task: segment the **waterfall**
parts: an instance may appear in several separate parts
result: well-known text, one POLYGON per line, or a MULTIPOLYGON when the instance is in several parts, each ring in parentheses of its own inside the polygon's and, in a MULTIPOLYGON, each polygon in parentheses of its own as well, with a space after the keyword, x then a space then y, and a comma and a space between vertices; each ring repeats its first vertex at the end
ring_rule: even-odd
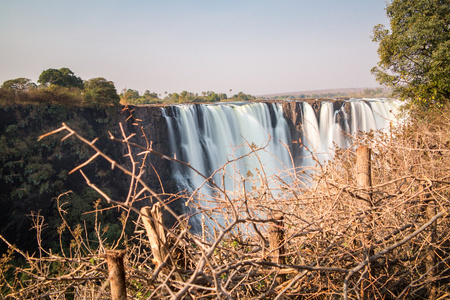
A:
MULTIPOLYGON (((226 189, 233 189, 234 182, 233 177, 247 176, 248 172, 254 172, 256 168, 263 169, 267 172, 274 173, 287 168, 293 168, 288 150, 283 144, 287 145, 291 144, 290 133, 286 120, 284 119, 282 105, 264 103, 230 104, 181 105, 163 108, 163 114, 167 121, 170 137, 176 137, 170 140, 171 150, 179 159, 189 163, 198 171, 208 177, 212 176, 213 181, 218 185, 226 189), (245 156, 235 163, 227 165, 222 172, 213 173, 228 162, 241 156, 245 156), (252 150, 259 147, 266 147, 263 151, 248 155, 252 150)), ((174 174, 181 189, 187 189, 192 191, 204 184, 204 179, 192 170, 175 165, 174 174)), ((202 191, 207 194, 206 188, 202 191)))
MULTIPOLYGON (((307 102, 296 102, 298 109, 301 113, 301 124, 289 125, 281 103, 234 103, 179 105, 162 108, 168 126, 171 151, 179 159, 188 163, 206 177, 211 177, 215 184, 227 190, 235 189, 235 179, 262 171, 268 176, 301 166, 292 163, 306 165, 313 165, 313 161, 307 158, 306 150, 300 151, 305 158, 299 159, 295 157, 291 158, 289 150, 300 145, 293 144, 291 136, 300 134, 293 132, 301 128, 302 143, 311 151, 317 152, 320 162, 329 158, 333 144, 342 147, 348 147, 348 142, 343 133, 347 132, 353 134, 362 131, 382 129, 389 126, 389 122, 394 118, 396 107, 392 102, 385 99, 354 99, 344 102, 325 101, 312 105, 307 102), (252 154, 252 149, 264 146, 264 150, 252 154), (228 163, 241 156, 244 158, 232 163, 228 163), (228 165, 219 172, 214 172, 226 164, 228 165)), ((202 186, 201 192, 205 194, 212 193, 211 187, 205 184, 205 180, 193 171, 178 164, 173 166, 173 174, 181 190, 193 191, 202 186)))

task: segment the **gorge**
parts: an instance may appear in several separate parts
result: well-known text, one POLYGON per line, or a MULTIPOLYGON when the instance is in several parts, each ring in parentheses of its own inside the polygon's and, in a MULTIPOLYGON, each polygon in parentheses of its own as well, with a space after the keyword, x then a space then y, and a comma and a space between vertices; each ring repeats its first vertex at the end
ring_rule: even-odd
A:
MULTIPOLYGON (((0 201, 3 208, 0 218, 0 232, 12 242, 26 249, 33 249, 36 234, 30 230, 33 221, 29 218, 30 211, 39 212, 50 225, 44 233, 44 239, 57 240, 56 232, 60 222, 55 199, 61 193, 72 191, 67 200, 68 209, 74 223, 94 223, 93 216, 85 213, 92 210, 94 203, 99 196, 88 188, 85 181, 78 172, 69 176, 68 171, 86 161, 93 153, 74 139, 59 141, 64 136, 56 136, 36 142, 39 136, 57 128, 64 122, 89 140, 99 137, 96 146, 122 165, 129 166, 130 162, 125 145, 111 141, 108 132, 117 137, 121 138, 121 122, 127 135, 135 133, 132 141, 145 147, 148 141, 156 152, 188 162, 207 177, 211 176, 218 185, 233 190, 234 177, 244 177, 263 168, 268 175, 312 164, 310 151, 316 152, 321 162, 329 157, 329 149, 334 143, 341 147, 348 147, 348 142, 343 131, 354 135, 357 131, 386 128, 396 112, 396 103, 383 99, 319 101, 258 102, 156 106, 94 108, 51 105, 19 105, 0 108, 1 162, 0 201), (213 172, 226 163, 240 156, 246 157, 226 167, 226 176, 213 172), (263 147, 262 151, 246 156, 252 150, 263 147)), ((189 169, 157 156, 150 156, 144 167, 143 180, 158 193, 177 193, 184 190, 191 192, 202 184, 203 180, 189 169)), ((105 187, 112 198, 122 200, 129 191, 129 179, 103 159, 97 159, 84 169, 90 180, 98 186, 105 187)), ((114 225, 116 214, 102 216, 104 224, 114 225)), ((175 210, 183 214, 183 206, 174 202, 175 210)), ((211 189, 206 186, 201 193, 211 194, 211 189)))

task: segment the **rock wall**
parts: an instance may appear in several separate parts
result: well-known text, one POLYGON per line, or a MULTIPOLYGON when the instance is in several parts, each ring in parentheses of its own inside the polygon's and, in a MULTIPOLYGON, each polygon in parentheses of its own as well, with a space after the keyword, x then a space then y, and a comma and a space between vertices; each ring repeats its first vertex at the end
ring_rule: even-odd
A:
MULTIPOLYGON (((121 112, 113 123, 115 123, 112 134, 118 138, 123 138, 120 129, 119 123, 123 124, 124 129, 127 134, 135 134, 130 141, 144 147, 149 147, 157 152, 166 155, 170 155, 170 149, 167 126, 165 119, 162 115, 161 107, 157 106, 142 106, 138 107, 130 106, 121 112)), ((150 155, 145 168, 146 171, 143 177, 147 184, 158 191, 161 191, 160 181, 164 182, 164 188, 174 192, 174 186, 170 170, 170 162, 156 155, 150 155)), ((115 147, 121 150, 112 154, 112 157, 129 166, 129 159, 124 156, 127 150, 123 144, 119 143, 115 143, 115 147)), ((135 156, 143 150, 135 148, 133 152, 135 156)))
MULTIPOLYGON (((68 172, 91 157, 95 153, 72 136, 64 142, 60 140, 66 133, 59 133, 37 142, 39 136, 60 127, 62 121, 88 140, 98 139, 95 145, 102 151, 109 155, 119 163, 131 168, 126 146, 121 143, 113 142, 109 137, 109 131, 117 138, 122 138, 119 124, 122 123, 127 135, 135 134, 131 141, 146 147, 145 133, 153 149, 164 154, 170 154, 165 120, 162 116, 160 106, 130 107, 128 111, 120 107, 101 108, 69 107, 53 105, 17 105, 0 108, 0 233, 12 243, 26 250, 34 251, 36 244, 35 232, 30 230, 32 224, 30 212, 38 213, 44 217, 47 228, 43 234, 47 240, 59 240, 55 234, 60 223, 55 198, 62 193, 72 191, 71 197, 63 199, 70 205, 69 214, 75 214, 73 222, 83 224, 87 217, 83 213, 93 209, 93 204, 99 195, 94 192, 89 192, 85 181, 78 171, 69 176, 68 172), (136 120, 130 117, 130 111, 142 126, 143 131, 136 125, 136 120)), ((98 186, 105 187, 113 199, 122 200, 129 192, 129 179, 117 169, 111 170, 111 165, 102 158, 97 158, 94 162, 83 169, 91 181, 98 186)), ((169 161, 151 155, 145 166, 146 171, 143 177, 147 184, 157 192, 161 192, 160 179, 164 184, 165 191, 173 192, 176 188, 171 178, 169 161), (154 170, 159 170, 158 176, 154 170)), ((108 217, 117 223, 116 212, 108 217)), ((0 243, 0 253, 6 246, 0 243)), ((141 151, 135 148, 132 152, 136 154, 141 151)))
MULTIPOLYGON (((291 101, 282 103, 284 115, 285 119, 288 124, 290 130, 292 142, 290 149, 290 151, 293 157, 296 158, 302 157, 301 143, 303 139, 303 132, 302 125, 303 111, 302 102, 308 102, 314 110, 316 117, 319 121, 321 105, 323 101, 329 101, 333 102, 334 110, 338 111, 345 102, 342 100, 319 99, 318 100, 291 101)), ((296 165, 301 165, 301 158, 300 161, 295 161, 296 165)))

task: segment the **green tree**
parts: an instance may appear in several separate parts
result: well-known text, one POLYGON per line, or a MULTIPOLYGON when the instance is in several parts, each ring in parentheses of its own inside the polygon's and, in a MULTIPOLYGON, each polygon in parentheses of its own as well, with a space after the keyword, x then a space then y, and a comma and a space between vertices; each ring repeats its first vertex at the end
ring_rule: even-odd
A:
POLYGON ((84 99, 87 104, 100 105, 108 105, 112 104, 115 105, 119 104, 120 98, 114 85, 113 81, 107 81, 105 78, 100 77, 94 78, 87 80, 84 84, 84 99))
POLYGON ((246 94, 242 92, 238 92, 240 93, 233 95, 232 99, 238 101, 247 101, 256 99, 255 97, 249 94, 246 94))
POLYGON ((187 102, 187 100, 188 92, 186 91, 182 91, 179 96, 178 98, 178 102, 180 103, 187 102))
POLYGON ((158 104, 163 102, 160 98, 159 100, 158 94, 154 92, 150 92, 149 90, 146 90, 142 96, 140 96, 138 91, 130 89, 129 89, 120 95, 124 103, 136 105, 154 104, 158 104))
POLYGON ((130 101, 134 101, 140 98, 139 92, 136 90, 131 89, 127 89, 127 90, 124 95, 126 99, 130 101))
POLYGON ((31 81, 30 79, 26 78, 15 78, 17 79, 13 79, 5 81, 1 87, 1 88, 17 90, 18 91, 26 91, 31 89, 36 88, 36 84, 31 81))
POLYGON ((146 90, 143 95, 143 97, 148 98, 153 98, 158 99, 158 94, 155 92, 151 92, 148 90, 146 90))
POLYGON ((224 100, 228 99, 227 98, 227 95, 224 93, 220 93, 219 96, 219 101, 224 100))
POLYGON ((175 102, 178 102, 180 97, 181 96, 177 93, 173 93, 169 95, 169 99, 175 102))
POLYGON ((208 92, 208 94, 206 98, 205 96, 206 100, 207 101, 212 102, 216 102, 220 101, 219 95, 214 92, 208 92))
POLYGON ((45 70, 41 73, 37 82, 42 85, 45 86, 55 85, 69 88, 73 87, 83 89, 83 80, 79 77, 75 76, 75 74, 69 69, 64 67, 59 69, 49 69, 45 70))
POLYGON ((390 30, 381 25, 375 26, 373 40, 379 44, 378 52, 380 60, 377 67, 372 68, 372 72, 380 83, 393 89, 393 94, 403 99, 411 99, 413 103, 422 106, 440 105, 447 102, 450 98, 450 0, 394 0, 387 4, 387 15, 390 21, 390 30))

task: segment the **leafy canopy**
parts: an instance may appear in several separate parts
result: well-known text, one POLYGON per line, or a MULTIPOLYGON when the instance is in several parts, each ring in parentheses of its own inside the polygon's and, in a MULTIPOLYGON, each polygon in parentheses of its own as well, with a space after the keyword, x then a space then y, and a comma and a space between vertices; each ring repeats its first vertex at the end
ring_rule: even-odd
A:
POLYGON ((36 84, 33 83, 30 79, 26 78, 17 78, 15 79, 7 80, 2 84, 1 88, 8 89, 12 89, 18 91, 24 91, 36 88, 36 84))
POLYGON ((108 105, 112 104, 115 105, 119 104, 120 99, 116 89, 112 81, 107 81, 105 78, 100 77, 94 78, 87 80, 84 84, 84 98, 87 104, 100 105, 108 105))
POLYGON ((50 69, 45 70, 41 73, 37 82, 44 86, 48 86, 53 85, 70 88, 73 87, 83 89, 83 80, 79 77, 75 76, 75 75, 70 69, 66 68, 54 69, 50 68, 50 69))
POLYGON ((379 44, 378 52, 380 60, 372 72, 380 83, 392 88, 395 95, 402 99, 410 99, 414 104, 425 107, 429 107, 434 105, 439 106, 447 102, 450 98, 450 0, 394 0, 387 4, 387 15, 390 21, 390 31, 380 24, 374 27, 374 35, 373 40, 379 44))
POLYGON ((139 92, 137 90, 131 89, 127 89, 124 94, 124 96, 125 98, 130 100, 134 100, 134 101, 140 98, 139 92))

